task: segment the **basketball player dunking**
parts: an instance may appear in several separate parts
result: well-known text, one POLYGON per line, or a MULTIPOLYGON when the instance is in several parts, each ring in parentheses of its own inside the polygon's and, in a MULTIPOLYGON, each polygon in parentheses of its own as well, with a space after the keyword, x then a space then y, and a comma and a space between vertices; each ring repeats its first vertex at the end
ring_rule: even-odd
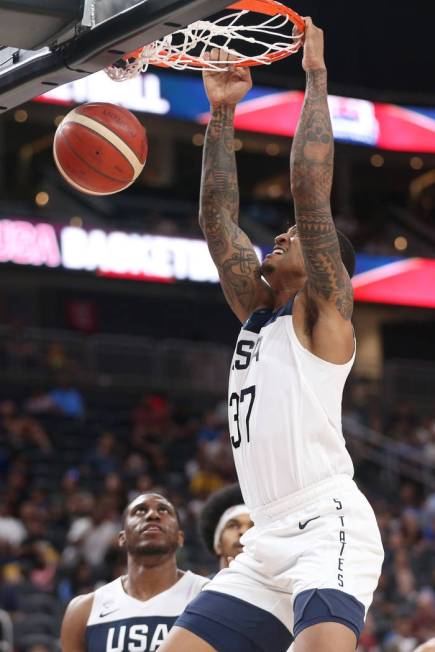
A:
POLYGON ((342 389, 353 363, 355 345, 351 320, 353 299, 350 279, 355 261, 351 244, 335 229, 329 204, 333 170, 333 138, 327 100, 327 76, 323 52, 323 33, 307 17, 303 61, 307 79, 305 99, 291 153, 291 182, 297 225, 275 238, 275 248, 260 267, 250 240, 238 226, 238 185, 233 143, 235 106, 252 87, 248 69, 204 73, 204 82, 212 109, 205 143, 201 194, 200 223, 219 273, 226 299, 243 324, 236 347, 229 381, 229 409, 230 433, 240 485, 254 524, 243 537, 244 551, 210 582, 177 621, 159 652, 283 652, 295 635, 294 652, 351 652, 355 647, 380 574, 384 554, 373 510, 353 481, 353 466, 345 446, 341 428, 342 389))
POLYGON ((177 550, 183 542, 183 536, 175 509, 171 503, 159 494, 143 494, 134 499, 126 508, 124 519, 124 530, 119 533, 119 545, 127 550, 127 574, 99 588, 95 592, 74 598, 68 606, 62 626, 61 641, 63 652, 153 652, 159 648, 177 617, 197 594, 208 580, 189 571, 183 572, 177 568, 175 555, 177 550))

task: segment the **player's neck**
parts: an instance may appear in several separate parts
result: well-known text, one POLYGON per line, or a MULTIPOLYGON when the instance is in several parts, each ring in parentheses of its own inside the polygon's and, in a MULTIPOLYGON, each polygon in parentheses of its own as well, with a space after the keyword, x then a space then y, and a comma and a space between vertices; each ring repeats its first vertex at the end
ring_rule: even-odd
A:
POLYGON ((291 300, 295 297, 297 293, 300 289, 300 287, 295 285, 295 286, 284 287, 284 286, 274 290, 274 309, 275 311, 287 304, 291 300))
POLYGON ((219 560, 219 569, 221 570, 229 567, 229 563, 228 558, 229 557, 221 556, 219 560))
POLYGON ((273 295, 274 310, 277 310, 282 307, 295 297, 298 292, 305 286, 306 281, 306 277, 304 276, 292 274, 281 274, 279 275, 275 274, 268 277, 266 277, 268 282, 272 289, 273 295))
POLYGON ((184 573, 177 568, 175 558, 172 556, 162 561, 159 557, 153 564, 151 559, 146 560, 133 558, 128 558, 128 573, 123 579, 123 587, 127 594, 139 600, 148 600, 171 587, 179 580, 184 573))

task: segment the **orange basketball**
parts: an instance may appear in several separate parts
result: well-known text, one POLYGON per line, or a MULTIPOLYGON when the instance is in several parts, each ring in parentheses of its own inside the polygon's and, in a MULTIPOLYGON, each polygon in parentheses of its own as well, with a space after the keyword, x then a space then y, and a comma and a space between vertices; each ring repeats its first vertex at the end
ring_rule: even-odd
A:
POLYGON ((148 143, 145 129, 136 117, 127 109, 108 103, 88 103, 74 109, 67 114, 56 131, 53 148, 55 162, 60 172, 67 182, 79 191, 94 195, 110 195, 125 189, 135 181, 143 169, 148 154, 148 143))

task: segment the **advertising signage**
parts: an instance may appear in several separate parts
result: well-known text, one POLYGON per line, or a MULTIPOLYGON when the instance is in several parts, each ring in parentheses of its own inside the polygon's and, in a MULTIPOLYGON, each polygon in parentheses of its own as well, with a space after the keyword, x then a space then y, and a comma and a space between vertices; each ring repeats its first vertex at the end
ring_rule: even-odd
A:
POLYGON ((91 272, 103 276, 163 282, 172 282, 184 280, 198 282, 217 282, 218 275, 204 241, 199 240, 132 233, 117 231, 108 232, 98 229, 87 230, 70 226, 62 226, 18 220, 0 219, 0 263, 10 263, 91 272))
MULTIPOLYGON (((203 88, 201 78, 179 74, 147 73, 123 83, 111 81, 103 71, 51 90, 37 99, 37 101, 68 106, 93 101, 110 102, 124 106, 130 110, 172 117, 202 124, 207 121, 209 106, 203 88)), ((335 140, 375 147, 387 150, 435 153, 435 108, 426 108, 395 105, 332 95, 328 98, 335 140)), ((293 137, 303 101, 303 93, 299 91, 285 91, 257 85, 237 107, 235 124, 237 129, 266 134, 293 137)))
MULTIPOLYGON (((98 229, 86 230, 82 228, 10 219, 0 219, 0 264, 9 264, 86 272, 103 277, 169 283, 184 281, 218 283, 218 274, 209 254, 206 243, 202 240, 116 231, 108 232, 98 229)), ((358 254, 357 259, 357 272, 353 280, 356 301, 435 308, 435 260, 420 258, 387 257, 358 254)), ((256 248, 256 252, 260 260, 269 250, 256 248)))

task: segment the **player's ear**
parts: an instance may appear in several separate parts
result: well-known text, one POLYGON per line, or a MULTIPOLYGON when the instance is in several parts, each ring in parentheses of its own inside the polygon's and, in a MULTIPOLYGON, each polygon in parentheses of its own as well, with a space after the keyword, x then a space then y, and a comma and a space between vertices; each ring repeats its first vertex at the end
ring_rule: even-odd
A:
POLYGON ((185 536, 183 531, 179 530, 178 533, 178 547, 183 547, 185 539, 185 536))
POLYGON ((118 539, 118 544, 120 548, 124 548, 125 546, 126 540, 125 531, 123 530, 119 532, 118 539))

